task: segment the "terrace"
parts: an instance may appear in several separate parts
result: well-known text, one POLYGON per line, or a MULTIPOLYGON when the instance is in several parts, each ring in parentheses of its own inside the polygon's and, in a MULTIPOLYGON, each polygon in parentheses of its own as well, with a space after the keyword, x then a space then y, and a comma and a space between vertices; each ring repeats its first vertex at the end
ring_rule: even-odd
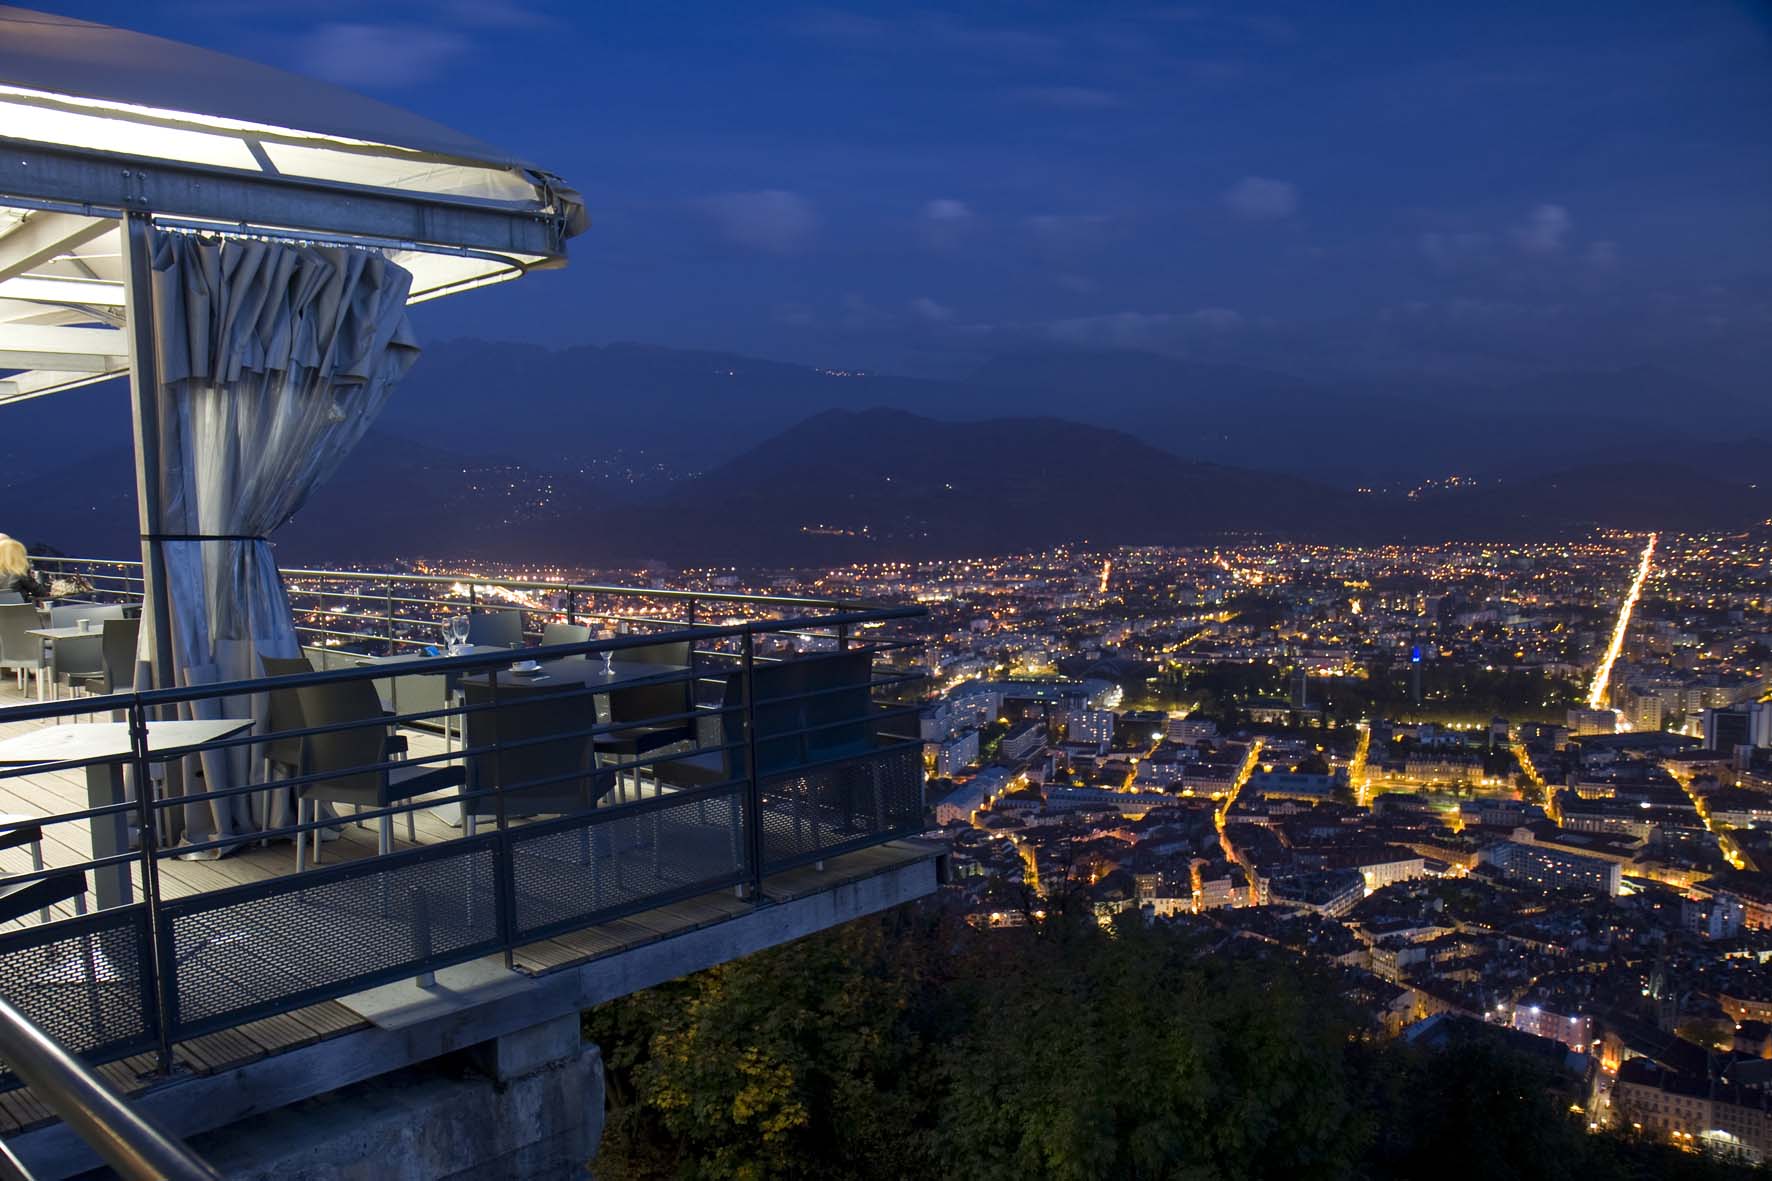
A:
MULTIPOLYGON (((723 952, 666 954, 674 937, 726 928, 738 938, 747 917, 778 922, 761 946, 878 904, 828 905, 831 892, 899 873, 885 903, 932 888, 929 849, 906 839, 923 827, 922 766, 914 719, 919 674, 907 658, 920 610, 820 600, 404 574, 285 570, 303 649, 315 671, 236 684, 38 700, 8 683, 0 703, 0 758, 15 739, 72 743, 73 758, 0 767, 0 830, 41 835, 0 853, 10 883, 79 884, 55 891, 46 923, 35 911, 7 921, 0 936, 0 993, 124 1092, 152 1097, 289 1053, 408 1021, 431 1006, 460 1017, 454 972, 470 972, 470 994, 589 972, 568 1003, 588 1004, 726 957, 723 952), (317 815, 273 805, 341 782, 339 773, 441 776, 438 789, 317 815), (370 684, 378 696, 370 716, 291 726, 274 702, 370 684), (286 816, 243 835, 198 831, 190 811, 237 799, 254 800, 253 816, 286 816), (175 707, 220 718, 222 735, 159 750, 153 720, 175 707), (453 617, 520 635, 520 646, 446 655, 439 640, 453 617), (385 759, 342 767, 313 752, 332 735, 395 736, 385 759), (109 731, 112 717, 128 728, 127 751, 79 758, 80 736, 109 731), (279 768, 273 755, 305 737, 311 754, 295 767, 279 768), (779 926, 796 902, 823 907, 821 919, 779 926), (616 961, 645 948, 653 966, 613 970, 616 961), (664 732, 675 741, 638 750, 638 732, 664 732), (532 658, 547 672, 526 678, 513 668, 532 658)), ((47 576, 86 582, 78 605, 128 613, 143 593, 139 564, 39 558, 47 576)), ((11 1134, 43 1128, 51 1114, 28 1087, 0 1093, 0 1126, 11 1134)), ((39 1132, 45 1158, 73 1162, 79 1153, 39 1132)), ((41 684, 57 693, 53 656, 41 684)))
POLYGON ((140 561, 34 563, 52 592, 21 576, 8 538, 0 626, 0 778, 0 1175, 72 1176, 104 1161, 129 1176, 208 1176, 175 1139, 200 1133, 233 1174, 329 1176, 326 1153, 370 1154, 413 1179, 499 1169, 530 1175, 579 1175, 601 1118, 598 1052, 579 1040, 581 1008, 932 891, 933 855, 899 840, 922 826, 921 758, 910 717, 917 675, 903 652, 921 611, 870 604, 592 586, 278 569, 269 540, 360 441, 421 353, 406 308, 565 265, 567 242, 589 226, 583 200, 561 178, 474 138, 342 89, 141 33, 0 6, 0 406, 49 396, 79 414, 82 388, 115 377, 129 381, 140 561), (378 1116, 344 1091, 467 1054, 483 1082, 434 1073, 427 1107, 378 1116), (247 1119, 300 1103, 299 1130, 268 1137, 247 1119), (468 1129, 443 1159, 414 1148, 468 1129))

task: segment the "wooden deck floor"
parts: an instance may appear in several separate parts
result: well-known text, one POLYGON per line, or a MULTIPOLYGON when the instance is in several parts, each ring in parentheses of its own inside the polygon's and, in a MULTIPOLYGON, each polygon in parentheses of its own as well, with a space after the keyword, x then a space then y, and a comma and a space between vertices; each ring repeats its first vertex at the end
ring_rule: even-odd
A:
MULTIPOLYGON (((287 839, 239 850, 219 860, 162 859, 159 866, 161 896, 170 898, 268 879, 294 872, 294 844, 287 839)), ((0 779, 0 814, 45 817, 90 808, 84 769, 74 768, 0 779)), ((77 866, 93 857, 89 822, 78 820, 45 825, 42 853, 46 867, 77 866)), ((337 838, 322 842, 322 865, 377 855, 378 830, 372 825, 345 824, 337 838)), ((461 830, 446 823, 438 811, 426 810, 415 813, 416 844, 425 845, 460 837, 461 830)), ((31 868, 31 850, 23 847, 0 851, 0 875, 25 872, 31 868)), ((443 752, 441 737, 417 732, 409 734, 410 757, 422 757, 443 752)), ((82 725, 84 721, 0 723, 0 740, 41 725, 82 725)), ((0 679, 0 707, 25 701, 9 675, 0 679)), ((410 848, 404 816, 394 818, 395 849, 410 848)), ((135 899, 143 897, 140 864, 130 866, 135 899)), ((35 916, 0 925, 0 932, 36 923, 35 916)), ((55 917, 68 917, 75 912, 71 902, 55 906, 55 917)), ((89 909, 97 905, 90 889, 85 900, 89 909)), ((437 799, 445 803, 450 792, 437 799)))
MULTIPOLYGON (((515 969, 533 977, 564 970, 743 915, 753 909, 752 903, 718 891, 520 947, 512 956, 515 969)), ((352 1010, 346 1002, 329 1001, 174 1045, 179 1072, 203 1075, 218 1073, 286 1051, 366 1028, 371 1024, 352 1010)), ((821 869, 807 867, 778 874, 764 881, 764 894, 771 903, 791 901, 935 856, 934 848, 921 842, 893 842, 834 858, 821 869)), ((53 1122, 56 1116, 25 1087, 0 1092, 0 1138, 53 1122)), ((152 1055, 139 1055, 102 1066, 99 1073, 122 1095, 134 1094, 161 1082, 152 1055)))
MULTIPOLYGON (((531 976, 555 972, 748 913, 753 904, 724 891, 707 894, 523 946, 513 954, 513 967, 531 976)), ((320 1040, 365 1028, 368 1023, 345 1004, 329 1001, 176 1044, 178 1069, 198 1074, 216 1073, 320 1040)), ((287 839, 241 850, 215 861, 160 860, 159 873, 162 897, 180 897, 295 873, 293 844, 287 839)), ((933 856, 928 846, 895 842, 831 859, 823 869, 803 868, 767 878, 763 891, 770 902, 785 902, 933 856)), ((90 807, 82 768, 0 778, 0 813, 42 817, 90 807)), ((45 826, 42 853, 46 867, 79 865, 94 856, 87 821, 70 821, 45 826)), ((54 1119, 27 1087, 0 1091, 0 1136, 8 1136, 54 1119)), ((338 838, 323 843, 324 865, 377 855, 377 829, 346 822, 338 838)), ((102 1075, 123 1094, 134 1093, 157 1082, 154 1058, 143 1054, 101 1067, 102 1075)), ((438 810, 416 813, 416 844, 436 844, 462 835, 438 810)), ((29 848, 0 850, 0 875, 31 869, 29 848)), ((443 752, 441 738, 416 732, 408 736, 414 758, 443 752)), ((0 680, 0 707, 25 700, 9 677, 0 680)), ((0 722, 0 738, 55 722, 0 722)), ((395 849, 410 848, 404 817, 394 818, 395 849)), ((0 925, 0 930, 13 930, 37 924, 36 915, 0 925)), ((142 898, 139 864, 130 869, 136 899, 142 898)), ((72 916, 74 907, 67 902, 54 907, 57 918, 72 916)), ((84 900, 89 910, 97 905, 90 889, 84 900)), ((449 792, 435 802, 447 805, 449 792)))

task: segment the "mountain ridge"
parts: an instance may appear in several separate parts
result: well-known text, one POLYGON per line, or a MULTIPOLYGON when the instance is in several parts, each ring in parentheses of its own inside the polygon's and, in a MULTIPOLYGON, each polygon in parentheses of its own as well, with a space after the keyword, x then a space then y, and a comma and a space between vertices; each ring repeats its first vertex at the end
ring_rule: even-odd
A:
MULTIPOLYGON (((1398 541, 1556 539, 1600 528, 1713 530, 1740 527, 1772 515, 1772 491, 1679 462, 1596 461, 1466 488, 1364 495, 1305 478, 1184 457, 1117 430, 1052 417, 1010 416, 954 422, 878 407, 819 412, 697 475, 652 484, 461 455, 377 427, 274 540, 284 563, 366 563, 404 557, 540 560, 569 564, 630 563, 784 565, 1016 552, 1062 544, 1199 544, 1246 533, 1345 545, 1398 541)), ((0 487, 7 503, 21 504, 47 485, 73 488, 76 494, 37 499, 37 512, 12 530, 69 552, 133 554, 135 528, 128 453, 120 451, 101 464, 82 460, 58 476, 0 487)))

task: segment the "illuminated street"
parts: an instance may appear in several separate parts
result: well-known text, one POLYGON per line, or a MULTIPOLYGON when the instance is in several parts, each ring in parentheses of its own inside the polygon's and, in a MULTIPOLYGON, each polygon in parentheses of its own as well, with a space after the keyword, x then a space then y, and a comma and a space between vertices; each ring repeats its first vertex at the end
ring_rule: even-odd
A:
POLYGON ((1606 707, 1608 701, 1607 692, 1613 667, 1622 650, 1627 634, 1632 614, 1651 571, 1657 535, 1651 533, 1641 556, 1637 572, 1622 605, 1610 642, 1597 668, 1587 699, 1589 709, 1601 709, 1606 707))

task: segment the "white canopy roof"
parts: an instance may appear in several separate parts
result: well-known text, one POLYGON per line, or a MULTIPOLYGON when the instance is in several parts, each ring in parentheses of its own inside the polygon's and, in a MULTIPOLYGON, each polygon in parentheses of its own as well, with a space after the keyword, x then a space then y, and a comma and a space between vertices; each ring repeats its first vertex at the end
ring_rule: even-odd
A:
POLYGON ((287 126, 298 111, 302 129, 311 134, 402 147, 507 167, 529 167, 497 148, 412 113, 324 83, 252 62, 147 34, 0 5, 0 78, 8 86, 173 112, 196 113, 263 127, 287 126))
POLYGON ((83 385, 127 369, 119 217, 130 211, 150 211, 161 225, 379 245, 413 274, 412 300, 434 298, 564 262, 565 241, 587 224, 581 199, 556 178, 472 137, 394 107, 310 79, 151 35, 0 5, 0 403, 83 385))

